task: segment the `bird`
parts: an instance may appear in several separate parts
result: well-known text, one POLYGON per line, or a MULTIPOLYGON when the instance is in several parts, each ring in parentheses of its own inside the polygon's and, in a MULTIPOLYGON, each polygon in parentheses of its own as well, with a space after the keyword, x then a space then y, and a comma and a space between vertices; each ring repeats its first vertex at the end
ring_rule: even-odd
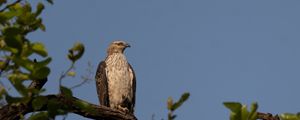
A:
POLYGON ((135 73, 132 67, 128 62, 125 55, 124 54, 125 49, 130 47, 130 46, 127 42, 120 40, 116 40, 118 41, 114 41, 108 46, 107 51, 107 55, 105 59, 99 63, 95 76, 97 92, 100 104, 101 105, 114 109, 116 109, 124 112, 133 114, 134 112, 135 103, 136 83, 136 78, 135 73))

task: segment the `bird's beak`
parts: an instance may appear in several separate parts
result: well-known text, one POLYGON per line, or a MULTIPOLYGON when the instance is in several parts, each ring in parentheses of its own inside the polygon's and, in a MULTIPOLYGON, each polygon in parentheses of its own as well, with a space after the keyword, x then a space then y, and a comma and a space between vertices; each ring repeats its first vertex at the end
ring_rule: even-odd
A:
POLYGON ((130 44, 127 43, 125 46, 130 48, 131 47, 130 44))

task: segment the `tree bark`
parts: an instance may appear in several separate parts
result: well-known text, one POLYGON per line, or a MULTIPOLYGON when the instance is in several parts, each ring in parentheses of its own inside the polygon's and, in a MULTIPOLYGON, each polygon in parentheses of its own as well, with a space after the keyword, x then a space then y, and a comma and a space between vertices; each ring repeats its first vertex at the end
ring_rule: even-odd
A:
POLYGON ((271 113, 264 113, 258 112, 258 119, 265 120, 280 120, 280 117, 279 119, 278 115, 273 116, 271 113))
MULTIPOLYGON (((69 98, 63 95, 48 95, 46 96, 42 96, 47 98, 47 100, 53 100, 58 101, 62 105, 68 105, 66 106, 70 109, 65 110, 68 112, 77 114, 87 118, 95 119, 114 120, 137 120, 137 118, 133 115, 129 113, 125 113, 121 111, 113 109, 103 106, 95 105, 79 99, 75 97, 69 98)), ((20 119, 20 117, 26 114, 31 112, 42 111, 48 111, 47 104, 45 104, 38 110, 34 110, 31 104, 24 104, 20 103, 22 104, 15 104, 7 105, 1 108, 0 111, 0 120, 16 120, 20 119)))
MULTIPOLYGON (((77 114, 87 118, 95 119, 110 120, 137 120, 137 118, 133 115, 129 113, 125 113, 121 111, 109 108, 105 106, 101 106, 89 103, 83 100, 73 97, 66 96, 63 94, 55 95, 37 96, 38 97, 43 97, 47 98, 47 103, 42 105, 39 110, 33 109, 32 100, 36 99, 36 94, 35 96, 34 93, 29 93, 29 97, 31 97, 30 101, 26 103, 15 103, 6 105, 0 108, 0 120, 19 120, 20 118, 28 113, 42 111, 47 111, 48 109, 48 105, 49 101, 57 101, 60 106, 64 106, 66 108, 61 108, 67 112, 77 114)), ((43 78, 45 79, 33 80, 32 82, 28 87, 28 89, 33 89, 40 90, 44 85, 47 81, 47 78, 43 78)))

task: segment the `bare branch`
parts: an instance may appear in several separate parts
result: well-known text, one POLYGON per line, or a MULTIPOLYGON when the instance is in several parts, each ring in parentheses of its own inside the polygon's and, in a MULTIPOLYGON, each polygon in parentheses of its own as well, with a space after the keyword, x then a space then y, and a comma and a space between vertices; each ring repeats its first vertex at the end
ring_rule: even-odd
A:
POLYGON ((63 71, 59 79, 59 86, 62 86, 62 81, 73 68, 74 70, 74 64, 75 64, 73 61, 72 63, 69 67, 64 73, 63 71))
POLYGON ((279 119, 278 115, 273 116, 271 113, 264 113, 258 112, 258 119, 265 120, 280 120, 280 117, 279 119))
POLYGON ((75 86, 70 87, 70 89, 74 89, 79 87, 83 85, 89 81, 91 80, 89 79, 83 79, 84 80, 79 83, 80 84, 73 85, 75 86))
POLYGON ((92 75, 94 75, 93 68, 92 64, 89 62, 88 63, 88 67, 86 69, 87 74, 86 72, 86 74, 81 76, 82 81, 79 83, 71 87, 70 88, 70 89, 74 89, 79 87, 89 82, 94 80, 94 76, 92 75))

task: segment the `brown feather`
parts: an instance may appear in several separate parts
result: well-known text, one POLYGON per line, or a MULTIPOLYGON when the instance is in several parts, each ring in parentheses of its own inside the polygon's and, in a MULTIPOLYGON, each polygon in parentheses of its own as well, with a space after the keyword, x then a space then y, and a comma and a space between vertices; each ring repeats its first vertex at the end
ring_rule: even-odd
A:
POLYGON ((132 85, 133 91, 133 95, 131 108, 129 109, 131 113, 134 113, 134 110, 136 98, 136 78, 135 73, 131 65, 128 63, 129 66, 132 72, 133 76, 133 81, 132 85))
POLYGON ((101 105, 103 105, 109 107, 109 103, 108 88, 108 83, 105 70, 106 66, 106 63, 103 61, 99 63, 96 74, 95 78, 96 80, 96 86, 99 100, 101 105))

